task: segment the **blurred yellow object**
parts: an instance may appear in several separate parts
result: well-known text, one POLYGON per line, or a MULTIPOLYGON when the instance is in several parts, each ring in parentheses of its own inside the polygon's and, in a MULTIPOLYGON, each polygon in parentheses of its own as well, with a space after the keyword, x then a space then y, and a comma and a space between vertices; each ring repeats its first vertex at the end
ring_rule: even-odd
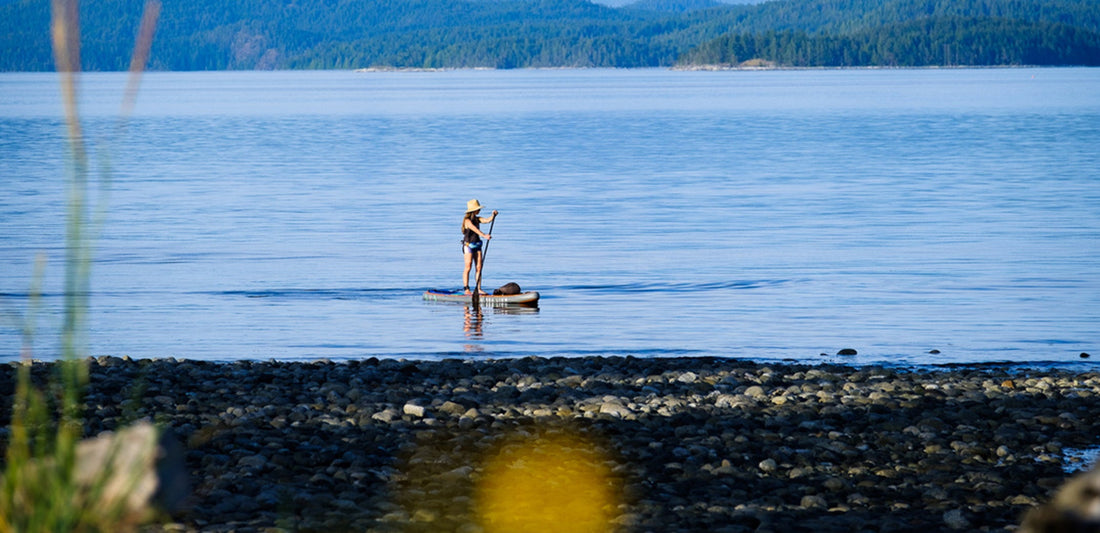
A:
POLYGON ((527 533, 544 532, 567 533, 607 533, 613 531, 612 519, 617 513, 617 485, 603 457, 584 441, 573 437, 552 435, 504 446, 498 454, 489 460, 477 487, 477 507, 479 519, 486 533, 527 533))

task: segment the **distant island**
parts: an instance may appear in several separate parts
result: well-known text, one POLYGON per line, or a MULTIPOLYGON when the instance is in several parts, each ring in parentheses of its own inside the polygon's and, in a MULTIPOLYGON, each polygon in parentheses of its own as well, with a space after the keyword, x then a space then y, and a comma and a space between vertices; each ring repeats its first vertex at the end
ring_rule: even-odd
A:
MULTIPOLYGON (((148 66, 155 70, 358 69, 555 68, 632 67, 719 68, 998 66, 1100 66, 1100 2, 1091 0, 775 0, 758 3, 725 3, 712 0, 641 0, 616 7, 582 0, 358 0, 338 3, 319 0, 188 0, 165 0, 148 66)), ((98 0, 81 2, 83 69, 102 72, 127 69, 142 4, 133 0, 98 0)), ((54 69, 49 37, 50 3, 42 0, 11 0, 0 3, 0 71, 46 71, 54 69)))

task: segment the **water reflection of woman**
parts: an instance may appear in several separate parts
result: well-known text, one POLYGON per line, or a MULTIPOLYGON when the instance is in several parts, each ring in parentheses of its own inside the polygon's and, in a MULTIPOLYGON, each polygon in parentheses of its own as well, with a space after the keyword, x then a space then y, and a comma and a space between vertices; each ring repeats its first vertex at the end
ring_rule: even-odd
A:
POLYGON ((480 223, 491 223, 499 212, 494 210, 489 218, 483 218, 479 216, 482 206, 476 198, 467 202, 467 209, 462 222, 464 264, 463 283, 464 294, 472 294, 470 289, 469 278, 472 266, 476 263, 476 284, 475 289, 481 294, 486 294, 480 288, 482 265, 482 254, 483 238, 486 242, 491 239, 491 235, 485 233, 480 230, 480 223))
POLYGON ((480 307, 465 306, 464 319, 464 332, 467 337, 476 338, 481 338, 483 335, 482 327, 483 321, 483 316, 480 307))

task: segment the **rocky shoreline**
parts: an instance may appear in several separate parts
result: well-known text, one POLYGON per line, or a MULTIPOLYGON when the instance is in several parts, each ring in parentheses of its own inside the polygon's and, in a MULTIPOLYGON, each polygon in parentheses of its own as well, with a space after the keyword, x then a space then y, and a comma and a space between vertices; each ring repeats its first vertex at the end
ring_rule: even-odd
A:
MULTIPOLYGON (((191 482, 190 509, 170 517, 164 531, 479 531, 477 485, 493 452, 511 443, 568 436, 601 460, 614 493, 609 515, 616 531, 721 531, 725 532, 1014 530, 1025 512, 1048 499, 1070 476, 1063 468, 1072 451, 1100 445, 1100 373, 990 365, 923 370, 893 368, 765 364, 726 359, 609 357, 493 360, 209 363, 185 360, 137 360, 103 357, 91 360, 86 429, 89 435, 119 428, 133 420, 150 419, 171 430, 182 444, 191 482)), ((0 387, 10 391, 13 366, 0 365, 0 387)), ((35 374, 46 376, 49 364, 39 364, 35 374)))

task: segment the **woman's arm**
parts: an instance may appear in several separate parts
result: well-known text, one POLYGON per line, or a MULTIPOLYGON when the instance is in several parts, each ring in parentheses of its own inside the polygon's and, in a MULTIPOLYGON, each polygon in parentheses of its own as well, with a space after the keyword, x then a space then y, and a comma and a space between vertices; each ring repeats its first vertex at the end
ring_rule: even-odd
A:
POLYGON ((490 223, 494 220, 498 213, 498 211, 494 210, 489 218, 479 217, 481 223, 490 223))

